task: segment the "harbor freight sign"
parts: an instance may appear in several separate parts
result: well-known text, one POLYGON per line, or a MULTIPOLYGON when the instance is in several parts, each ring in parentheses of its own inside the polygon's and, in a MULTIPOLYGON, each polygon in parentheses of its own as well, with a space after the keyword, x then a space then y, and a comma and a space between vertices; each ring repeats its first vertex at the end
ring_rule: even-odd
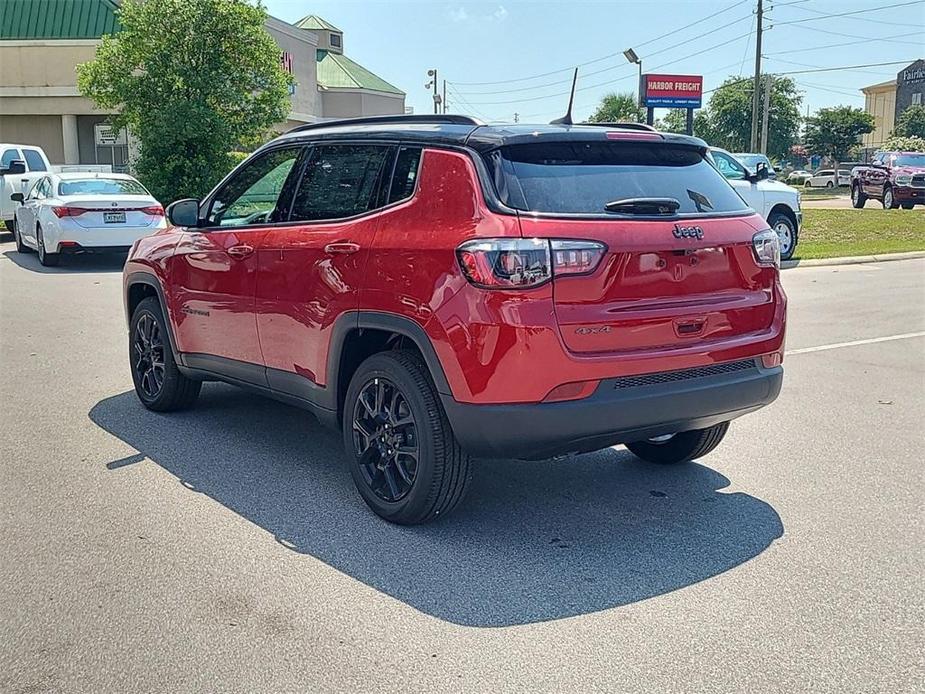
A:
POLYGON ((648 107, 671 108, 700 108, 702 103, 702 76, 687 75, 646 74, 642 76, 644 81, 644 106, 648 107))

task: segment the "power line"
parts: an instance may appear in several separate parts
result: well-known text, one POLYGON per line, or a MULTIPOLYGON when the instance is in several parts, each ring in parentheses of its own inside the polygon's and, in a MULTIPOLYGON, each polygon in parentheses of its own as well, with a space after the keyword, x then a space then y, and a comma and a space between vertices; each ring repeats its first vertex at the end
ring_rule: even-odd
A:
MULTIPOLYGON (((637 44, 637 47, 648 45, 697 25, 727 11, 751 1, 752 0, 741 0, 725 8, 677 29, 662 34, 642 43, 637 44)), ((575 66, 571 66, 539 74, 504 80, 484 82, 453 82, 459 86, 486 86, 511 83, 531 80, 573 70, 575 66)), ((600 62, 620 55, 620 53, 612 53, 595 59, 577 64, 577 67, 582 67, 600 62)), ((700 36, 688 40, 696 40, 700 36)))
MULTIPOLYGON (((803 29, 819 33, 861 40, 866 40, 870 38, 869 36, 865 36, 833 31, 826 29, 821 29, 817 27, 811 27, 798 24, 796 25, 792 25, 792 28, 803 29)), ((894 41, 894 43, 900 43, 920 47, 922 43, 918 42, 894 41)))
MULTIPOLYGON (((777 62, 793 65, 811 68, 816 68, 816 65, 801 62, 793 61, 775 57, 770 57, 767 59, 777 62)), ((879 76, 880 73, 866 70, 851 70, 847 68, 842 68, 847 71, 851 71, 879 76)))
POLYGON ((815 46, 811 48, 802 48, 776 52, 772 53, 765 53, 765 57, 772 57, 774 56, 820 50, 836 47, 851 46, 861 43, 880 41, 890 41, 894 39, 920 35, 916 31, 915 33, 903 34, 887 37, 876 37, 848 42, 844 42, 819 46, 815 46))
MULTIPOLYGON (((910 23, 893 22, 865 17, 852 16, 856 13, 848 13, 841 15, 834 15, 840 17, 845 16, 851 19, 866 22, 873 23, 896 26, 904 26, 908 27, 910 23)), ((807 7, 798 6, 796 9, 818 15, 831 16, 826 14, 825 12, 807 7)), ((778 2, 778 6, 797 5, 801 3, 787 3, 782 5, 778 2)), ((882 8, 873 8, 877 10, 882 8)))
POLYGON ((911 0, 906 2, 887 5, 848 12, 829 14, 823 14, 819 16, 781 22, 775 22, 775 26, 780 26, 796 24, 801 24, 831 18, 837 18, 848 17, 859 14, 913 5, 918 5, 925 4, 920 0, 911 0))

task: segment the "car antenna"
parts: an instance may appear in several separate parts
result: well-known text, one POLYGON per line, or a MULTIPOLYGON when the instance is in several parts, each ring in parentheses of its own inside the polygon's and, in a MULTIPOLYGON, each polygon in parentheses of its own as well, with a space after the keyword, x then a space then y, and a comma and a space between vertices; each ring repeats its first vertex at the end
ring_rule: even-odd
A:
POLYGON ((556 119, 550 122, 551 125, 573 125, 572 112, 573 104, 577 81, 578 71, 577 66, 574 71, 573 80, 567 112, 563 117, 556 119))

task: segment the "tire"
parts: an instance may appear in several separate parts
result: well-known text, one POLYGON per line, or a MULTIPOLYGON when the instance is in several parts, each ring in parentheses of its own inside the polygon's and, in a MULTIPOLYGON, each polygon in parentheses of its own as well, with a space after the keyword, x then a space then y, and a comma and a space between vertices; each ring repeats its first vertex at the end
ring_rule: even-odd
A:
POLYGON ((58 266, 60 262, 60 255, 57 253, 50 253, 46 252, 41 227, 37 225, 36 228, 36 232, 39 262, 43 266, 49 267, 58 266))
POLYGON ((148 297, 139 303, 131 318, 128 345, 130 368, 137 395, 147 409, 160 412, 173 411, 188 408, 194 404, 199 394, 203 382, 185 377, 177 368, 166 329, 166 323, 161 306, 155 297, 148 297), (158 370, 162 376, 157 378, 158 370))
POLYGON ((674 464, 686 462, 706 455, 716 448, 723 439, 729 427, 729 422, 723 422, 710 428, 680 432, 661 442, 651 440, 627 443, 626 447, 635 455, 645 461, 660 464, 674 464))
POLYGON ((906 210, 910 210, 914 208, 914 203, 902 203, 901 205, 902 209, 906 210))
POLYGON ((890 186, 885 186, 883 191, 882 204, 884 209, 897 209, 898 205, 894 199, 892 190, 890 186))
POLYGON ((798 242, 798 233, 795 223, 786 214, 779 212, 773 212, 768 219, 769 226, 777 233, 780 240, 781 260, 791 260, 798 242))
POLYGON ((16 226, 16 222, 15 217, 10 220, 4 220, 4 224, 7 231, 11 233, 15 234, 16 226))
POLYGON ((22 240, 18 229, 14 226, 12 233, 14 238, 15 246, 17 252, 23 254, 32 253, 33 249, 24 244, 22 240))
POLYGON ((358 491, 372 511, 389 522, 406 525, 426 523, 449 514, 465 496, 471 480, 472 462, 456 441, 426 367, 416 353, 398 350, 374 354, 361 364, 352 378, 345 399, 343 414, 343 435, 350 471, 358 491))
POLYGON ((857 209, 860 209, 864 207, 868 198, 861 190, 861 186, 859 184, 855 184, 852 188, 851 201, 852 199, 852 206, 857 209))
POLYGON ((826 183, 825 187, 830 189, 834 188, 834 182, 832 181, 830 181, 826 183))

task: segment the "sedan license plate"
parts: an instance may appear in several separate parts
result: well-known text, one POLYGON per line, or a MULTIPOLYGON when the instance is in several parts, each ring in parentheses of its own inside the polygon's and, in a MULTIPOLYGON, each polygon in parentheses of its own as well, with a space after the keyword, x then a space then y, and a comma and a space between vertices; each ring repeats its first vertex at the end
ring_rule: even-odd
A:
POLYGON ((103 212, 103 219, 104 223, 126 223, 126 218, 124 210, 117 212, 103 212))

